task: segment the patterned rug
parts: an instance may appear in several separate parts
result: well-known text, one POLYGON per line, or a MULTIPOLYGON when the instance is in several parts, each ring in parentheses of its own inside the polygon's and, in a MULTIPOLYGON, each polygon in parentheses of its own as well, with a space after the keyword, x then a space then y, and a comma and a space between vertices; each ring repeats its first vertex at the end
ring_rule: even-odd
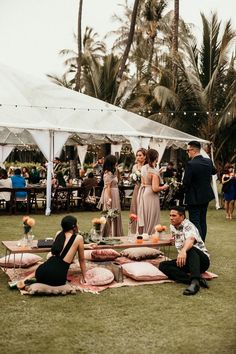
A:
MULTIPOLYGON (((113 288, 118 288, 126 286, 135 286, 156 284, 169 283, 174 282, 168 279, 164 279, 152 281, 137 281, 132 279, 125 276, 123 278, 123 282, 118 282, 114 281, 108 285, 100 286, 95 286, 83 284, 81 282, 81 274, 80 269, 78 263, 72 263, 69 270, 68 275, 68 281, 71 286, 77 291, 82 292, 88 292, 94 294, 98 294, 106 289, 113 288)), ((10 286, 20 280, 24 279, 34 273, 37 268, 42 262, 40 262, 26 269, 20 268, 15 269, 7 268, 5 272, 10 280, 9 283, 10 286)), ((96 267, 105 267, 109 268, 112 262, 96 262, 86 261, 86 270, 96 267)), ((123 264, 132 262, 131 260, 125 257, 120 257, 116 259, 116 263, 123 264)), ((204 278, 208 280, 218 277, 216 274, 209 272, 205 272, 203 275, 204 278)), ((158 259, 146 260, 156 266, 160 263, 161 259, 159 257, 158 259)), ((20 290, 22 295, 26 295, 29 293, 24 290, 20 290)), ((3 271, 5 269, 1 268, 3 271)))

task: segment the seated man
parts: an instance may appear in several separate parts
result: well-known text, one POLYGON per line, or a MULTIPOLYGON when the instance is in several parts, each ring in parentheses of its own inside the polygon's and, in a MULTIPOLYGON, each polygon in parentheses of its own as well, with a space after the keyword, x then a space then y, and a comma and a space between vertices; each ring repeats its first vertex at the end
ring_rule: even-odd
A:
POLYGON ((171 279, 181 283, 190 284, 190 286, 184 290, 183 295, 193 295, 197 293, 201 287, 207 288, 209 287, 205 279, 201 278, 201 273, 205 272, 209 267, 210 264, 209 255, 204 243, 201 238, 197 229, 188 219, 185 219, 185 211, 183 207, 175 206, 170 210, 170 220, 171 224, 170 228, 178 253, 177 259, 168 261, 164 261, 160 263, 159 269, 171 279))

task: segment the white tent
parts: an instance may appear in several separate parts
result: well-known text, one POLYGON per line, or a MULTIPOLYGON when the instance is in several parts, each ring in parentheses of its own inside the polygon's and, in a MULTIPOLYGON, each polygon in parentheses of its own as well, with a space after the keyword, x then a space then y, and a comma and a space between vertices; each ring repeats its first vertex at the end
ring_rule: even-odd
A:
POLYGON ((197 140, 204 144, 209 142, 153 121, 97 99, 59 86, 49 82, 12 69, 5 65, 0 65, 0 163, 4 162, 14 146, 31 144, 38 145, 48 162, 47 207, 45 214, 50 215, 50 208, 51 184, 50 179, 52 168, 52 159, 59 154, 63 146, 69 138, 75 138, 82 146, 89 142, 108 142, 116 144, 129 141, 134 151, 140 146, 157 148, 162 154, 167 146, 171 146, 184 148, 189 141, 197 140))

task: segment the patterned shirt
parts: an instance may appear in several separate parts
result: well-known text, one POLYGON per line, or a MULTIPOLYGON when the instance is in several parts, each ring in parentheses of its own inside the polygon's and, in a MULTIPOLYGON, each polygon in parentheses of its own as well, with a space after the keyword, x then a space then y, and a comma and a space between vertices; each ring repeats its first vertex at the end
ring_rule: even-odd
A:
POLYGON ((184 219, 182 223, 177 227, 170 225, 170 230, 172 235, 175 239, 175 246, 179 252, 182 249, 185 242, 188 238, 193 237, 195 238, 195 242, 193 246, 197 248, 203 252, 209 257, 209 254, 201 237, 198 230, 193 223, 188 220, 189 219, 184 219))

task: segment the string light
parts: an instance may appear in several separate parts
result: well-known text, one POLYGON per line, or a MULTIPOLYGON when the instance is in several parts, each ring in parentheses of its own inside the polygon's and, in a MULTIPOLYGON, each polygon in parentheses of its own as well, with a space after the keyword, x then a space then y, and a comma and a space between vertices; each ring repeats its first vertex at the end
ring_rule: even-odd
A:
MULTIPOLYGON (((84 111, 91 112, 89 111, 102 112, 116 112, 123 111, 123 109, 118 107, 116 109, 100 108, 88 108, 72 107, 52 106, 48 106, 30 105, 8 104, 4 104, 0 103, 0 108, 5 107, 26 108, 32 108, 49 110, 50 109, 67 110, 80 111, 84 111)), ((167 114, 174 115, 182 114, 185 116, 188 114, 192 114, 195 116, 199 114, 205 114, 209 115, 210 113, 209 111, 205 111, 201 110, 197 111, 165 111, 160 112, 156 111, 156 112, 149 108, 148 109, 144 108, 141 111, 140 109, 138 113, 139 115, 152 114, 158 114, 159 116, 167 114)), ((212 114, 218 115, 224 112, 222 111, 218 111, 216 112, 212 112, 212 114)), ((227 112, 228 115, 231 115, 231 112, 227 112)))

